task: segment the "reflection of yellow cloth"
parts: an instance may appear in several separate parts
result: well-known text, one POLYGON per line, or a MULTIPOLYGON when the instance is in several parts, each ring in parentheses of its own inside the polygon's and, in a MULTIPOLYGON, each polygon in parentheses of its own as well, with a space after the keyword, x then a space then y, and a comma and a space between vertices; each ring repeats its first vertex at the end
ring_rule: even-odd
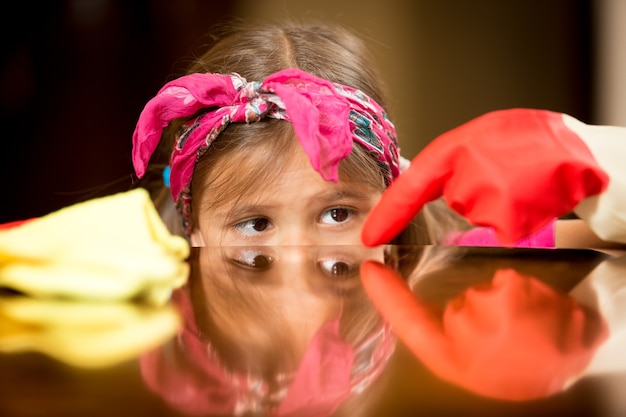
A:
POLYGON ((31 296, 59 296, 73 298, 100 300, 117 300, 141 297, 152 303, 160 304, 168 298, 171 289, 181 285, 186 279, 189 267, 184 261, 189 251, 188 244, 183 238, 171 235, 159 217, 145 189, 136 190, 91 200, 65 208, 11 229, 0 231, 0 286, 11 288, 31 296))
POLYGON ((126 302, 88 302, 76 300, 40 299, 21 296, 0 297, 0 352, 38 351, 74 366, 89 368, 109 366, 134 357, 143 351, 155 347, 170 337, 180 328, 180 317, 176 310, 170 305, 155 307, 126 302))
POLYGON ((88 367, 106 366, 132 357, 163 342, 177 331, 180 325, 179 315, 167 301, 173 289, 182 285, 187 280, 189 246, 184 238, 171 235, 159 217, 146 190, 138 189, 73 205, 13 228, 0 230, 0 287, 12 289, 20 294, 0 292, 0 352, 39 351, 75 366, 88 367))

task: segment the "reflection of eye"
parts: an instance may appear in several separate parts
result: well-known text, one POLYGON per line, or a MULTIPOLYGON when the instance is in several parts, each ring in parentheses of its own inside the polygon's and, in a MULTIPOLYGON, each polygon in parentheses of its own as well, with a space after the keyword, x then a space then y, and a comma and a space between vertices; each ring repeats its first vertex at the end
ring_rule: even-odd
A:
POLYGON ((350 219, 356 212, 352 209, 340 207, 336 207, 327 210, 322 213, 320 220, 322 223, 331 224, 335 224, 342 223, 350 219))
POLYGON ((252 250, 243 250, 235 256, 232 260, 236 263, 243 266, 250 268, 259 269, 259 270, 268 268, 272 264, 274 260, 271 256, 265 255, 252 250))
POLYGON ((268 219, 263 217, 254 218, 243 221, 234 225, 235 230, 236 229, 244 235, 249 236, 256 235, 266 230, 271 227, 271 223, 268 219))
POLYGON ((320 265, 322 269, 327 275, 335 277, 344 277, 349 275, 353 272, 352 270, 353 268, 348 264, 344 262, 335 260, 328 260, 324 261, 320 261, 320 265))

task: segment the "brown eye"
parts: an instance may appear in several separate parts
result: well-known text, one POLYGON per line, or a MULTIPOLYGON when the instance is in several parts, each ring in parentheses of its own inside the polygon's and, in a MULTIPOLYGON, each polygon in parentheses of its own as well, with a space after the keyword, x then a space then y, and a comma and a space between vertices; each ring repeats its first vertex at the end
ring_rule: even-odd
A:
POLYGON ((253 225, 253 229, 256 231, 265 231, 268 225, 268 219, 264 218, 257 218, 259 219, 255 219, 253 225))
POLYGON ((353 272, 351 266, 345 262, 332 260, 321 261, 320 264, 322 269, 328 276, 335 277, 344 277, 349 275, 353 272))
POLYGON ((336 208, 331 210, 331 217, 337 222, 341 222, 345 221, 348 217, 349 213, 347 209, 341 208, 336 208))
POLYGON ((243 249, 234 255, 230 260, 239 266, 243 266, 250 269, 258 270, 262 270, 266 269, 270 267, 274 261, 274 258, 270 255, 261 253, 254 249, 243 249))
POLYGON ((346 263, 342 262, 337 262, 332 265, 331 270, 331 274, 337 276, 343 276, 348 274, 350 270, 350 268, 346 263))
POLYGON ((272 225, 271 221, 264 217, 256 217, 241 222, 234 225, 234 228, 245 236, 254 236, 261 233, 271 229, 272 225))
POLYGON ((358 213, 354 210, 349 208, 339 207, 335 207, 327 209, 321 214, 320 218, 320 222, 324 224, 333 225, 339 225, 351 220, 351 218, 358 213))
POLYGON ((271 260, 269 257, 262 255, 258 255, 256 256, 255 256, 250 264, 250 266, 254 267, 255 268, 264 268, 271 264, 271 260))

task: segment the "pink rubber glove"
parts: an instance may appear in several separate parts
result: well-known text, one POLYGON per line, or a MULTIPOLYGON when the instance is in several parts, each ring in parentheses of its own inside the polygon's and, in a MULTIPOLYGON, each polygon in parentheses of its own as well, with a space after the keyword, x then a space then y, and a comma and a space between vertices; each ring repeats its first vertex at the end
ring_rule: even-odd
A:
POLYGON ((507 400, 520 401, 545 397, 562 391, 584 371, 597 349, 607 339, 608 331, 605 323, 596 311, 582 306, 569 296, 557 292, 535 278, 524 276, 511 269, 498 270, 491 283, 472 287, 448 302, 442 314, 424 303, 409 289, 405 281, 387 266, 368 260, 361 267, 361 277, 365 290, 382 315, 391 325, 394 332, 423 364, 439 377, 480 395, 507 400))
POLYGON ((492 227, 499 241, 504 245, 512 246, 515 242, 536 232, 555 218, 570 212, 585 198, 603 192, 608 186, 609 176, 599 164, 587 145, 564 121, 569 116, 548 111, 528 109, 512 109, 488 113, 438 137, 413 159, 410 166, 388 189, 366 219, 362 233, 363 243, 370 246, 386 243, 399 233, 427 203, 442 196, 452 208, 477 226, 492 227))

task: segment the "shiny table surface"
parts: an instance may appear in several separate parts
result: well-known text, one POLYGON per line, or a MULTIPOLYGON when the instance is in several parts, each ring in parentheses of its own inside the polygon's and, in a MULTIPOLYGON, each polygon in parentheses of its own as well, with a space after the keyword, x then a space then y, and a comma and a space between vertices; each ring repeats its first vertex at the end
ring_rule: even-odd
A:
MULTIPOLYGON (((184 416, 188 415, 393 416, 475 416, 626 416, 626 336, 626 258, 589 250, 560 250, 389 246, 374 248, 336 246, 275 248, 261 247, 194 248, 189 260, 191 272, 186 286, 174 292, 172 302, 184 321, 179 333, 160 346, 141 352, 138 357, 94 369, 74 366, 37 352, 0 353, 0 416, 184 416), (496 320, 481 329, 474 320, 466 325, 483 336, 463 339, 466 345, 454 347, 465 354, 456 366, 464 371, 480 365, 472 378, 449 377, 433 371, 432 363, 413 354, 379 315, 360 283, 359 263, 372 258, 385 263, 404 276, 418 300, 441 314, 470 291, 485 297, 496 287, 492 280, 510 270, 543 291, 548 288, 540 308, 519 303, 520 297, 512 295, 517 304, 511 321, 496 320), (526 365, 540 367, 531 373, 565 374, 568 383, 543 393, 539 390, 522 399, 499 398, 500 387, 480 388, 485 375, 495 374, 501 386, 523 387, 524 394, 533 383, 520 382, 517 364, 507 365, 505 352, 498 348, 491 353, 493 361, 473 362, 492 341, 508 347, 512 339, 550 321, 552 298, 556 304, 573 300, 603 319, 609 333, 594 346, 593 332, 581 335, 585 361, 571 376, 544 355, 526 365)), ((525 362, 538 345, 558 344, 550 355, 568 351, 560 344, 569 330, 563 327, 543 340, 536 336, 528 341, 525 362)), ((486 314, 499 312, 496 308, 486 308, 486 314)))

